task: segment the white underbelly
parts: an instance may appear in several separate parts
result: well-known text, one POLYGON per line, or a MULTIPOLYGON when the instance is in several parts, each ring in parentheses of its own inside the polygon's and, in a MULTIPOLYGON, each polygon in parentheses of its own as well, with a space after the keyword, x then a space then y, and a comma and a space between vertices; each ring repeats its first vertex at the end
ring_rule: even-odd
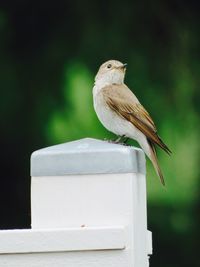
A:
POLYGON ((137 141, 148 156, 150 157, 150 151, 148 142, 146 136, 137 128, 130 122, 125 119, 119 115, 109 107, 102 96, 97 92, 93 91, 94 93, 93 94, 94 108, 98 117, 98 118, 105 128, 116 135, 123 136, 123 135, 129 138, 133 139, 137 141))
POLYGON ((117 135, 121 135, 120 136, 124 135, 130 138, 136 139, 136 141, 138 137, 141 133, 134 125, 118 115, 117 113, 113 111, 107 106, 106 107, 106 103, 97 103, 100 101, 94 101, 94 107, 97 115, 99 119, 105 128, 110 131, 117 135))

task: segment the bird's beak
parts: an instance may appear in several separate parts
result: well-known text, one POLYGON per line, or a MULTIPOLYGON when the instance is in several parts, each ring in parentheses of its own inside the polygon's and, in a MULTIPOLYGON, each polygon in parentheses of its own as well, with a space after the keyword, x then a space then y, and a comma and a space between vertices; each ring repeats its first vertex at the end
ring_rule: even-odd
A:
POLYGON ((124 64, 117 67, 116 68, 118 69, 125 70, 127 65, 127 63, 124 64))

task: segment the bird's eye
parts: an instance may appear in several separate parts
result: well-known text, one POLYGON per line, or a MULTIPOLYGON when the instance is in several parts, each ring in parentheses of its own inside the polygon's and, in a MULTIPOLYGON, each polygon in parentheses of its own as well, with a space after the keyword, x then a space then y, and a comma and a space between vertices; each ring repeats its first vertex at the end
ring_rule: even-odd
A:
POLYGON ((109 69, 113 66, 110 64, 108 64, 107 67, 109 69))

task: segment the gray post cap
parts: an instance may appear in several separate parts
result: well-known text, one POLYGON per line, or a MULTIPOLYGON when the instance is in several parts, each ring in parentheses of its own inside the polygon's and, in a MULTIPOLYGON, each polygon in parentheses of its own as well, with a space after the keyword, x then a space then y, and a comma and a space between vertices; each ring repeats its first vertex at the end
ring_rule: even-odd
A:
POLYGON ((117 173, 141 173, 145 174, 145 157, 143 152, 141 149, 133 147, 110 143, 110 142, 89 138, 78 140, 45 148, 35 151, 31 156, 31 176, 61 176, 69 174, 94 174, 117 173))

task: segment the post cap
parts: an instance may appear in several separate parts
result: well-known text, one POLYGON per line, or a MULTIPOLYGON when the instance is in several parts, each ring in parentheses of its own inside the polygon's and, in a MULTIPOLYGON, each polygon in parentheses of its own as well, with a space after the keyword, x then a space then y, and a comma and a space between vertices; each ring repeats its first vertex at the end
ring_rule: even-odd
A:
POLYGON ((71 174, 94 174, 117 173, 141 173, 145 174, 145 157, 143 151, 139 148, 110 143, 109 142, 90 138, 86 138, 75 141, 60 144, 38 150, 32 153, 31 158, 31 176, 61 176, 71 174))

